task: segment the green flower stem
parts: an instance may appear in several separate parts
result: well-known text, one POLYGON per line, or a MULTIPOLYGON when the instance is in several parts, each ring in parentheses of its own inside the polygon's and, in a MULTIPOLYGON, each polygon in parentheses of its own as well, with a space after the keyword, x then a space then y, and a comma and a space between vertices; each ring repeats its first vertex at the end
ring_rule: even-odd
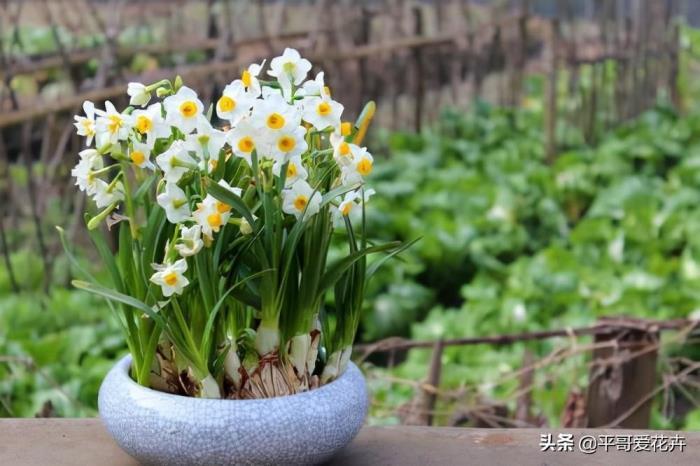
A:
POLYGON ((117 164, 112 164, 97 170, 91 171, 90 174, 94 176, 97 176, 106 173, 113 168, 119 167, 121 165, 117 164))
POLYGON ((163 79, 146 87, 146 91, 151 92, 156 89, 160 87, 168 87, 172 88, 172 86, 171 82, 167 79, 163 79))
POLYGON ((130 185, 127 174, 128 165, 125 161, 120 162, 122 167, 123 179, 125 195, 125 205, 129 223, 131 235, 133 239, 138 239, 139 235, 138 228, 136 221, 135 209, 133 201, 132 196, 130 185))

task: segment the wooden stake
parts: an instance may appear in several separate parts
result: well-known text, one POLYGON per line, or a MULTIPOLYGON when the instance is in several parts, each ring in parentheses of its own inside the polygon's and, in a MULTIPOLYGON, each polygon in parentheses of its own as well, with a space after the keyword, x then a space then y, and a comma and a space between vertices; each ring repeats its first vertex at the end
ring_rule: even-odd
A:
MULTIPOLYGON (((588 427, 608 426, 611 422, 619 422, 614 427, 637 428, 649 428, 652 400, 651 398, 640 404, 656 386, 656 365, 658 352, 659 328, 654 326, 645 328, 620 326, 619 330, 611 334, 598 334, 595 338, 596 343, 614 340, 625 345, 624 349, 607 347, 596 349, 593 353, 593 364, 590 374, 590 380, 587 397, 587 411, 588 427), (630 410, 639 404, 638 408, 630 410), (623 419, 618 419, 628 413, 623 419)), ((608 319, 602 318, 599 323, 603 323, 608 319)))

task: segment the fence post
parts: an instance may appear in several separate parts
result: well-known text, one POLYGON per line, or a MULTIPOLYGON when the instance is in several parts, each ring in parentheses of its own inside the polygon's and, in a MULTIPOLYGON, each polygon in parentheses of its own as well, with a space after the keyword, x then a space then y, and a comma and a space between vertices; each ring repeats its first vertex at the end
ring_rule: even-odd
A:
POLYGON ((434 343, 431 361, 425 386, 418 389, 413 399, 407 408, 407 412, 403 421, 403 425, 421 425, 430 426, 433 422, 433 414, 437 397, 436 389, 440 383, 444 344, 442 340, 438 340, 434 343))
MULTIPOLYGON (((425 90, 422 49, 419 45, 413 48, 413 55, 415 67, 415 97, 414 127, 416 132, 420 132, 421 128, 421 118, 423 110, 424 91, 425 90)), ((423 12, 420 6, 413 7, 414 27, 415 36, 419 37, 423 35, 423 12)))
POLYGON ((614 342, 616 344, 594 350, 586 403, 588 427, 599 427, 648 428, 649 424, 653 397, 649 396, 656 388, 656 365, 658 352, 659 332, 658 326, 648 324, 641 320, 629 319, 603 318, 598 321, 612 327, 610 332, 596 334, 595 343, 614 342))
POLYGON ((551 22, 550 43, 550 57, 549 70, 547 80, 546 96, 545 115, 545 145, 547 162, 552 164, 556 156, 556 133, 557 111, 557 89, 558 75, 557 71, 558 61, 558 45, 560 34, 560 29, 559 18, 553 18, 551 22))

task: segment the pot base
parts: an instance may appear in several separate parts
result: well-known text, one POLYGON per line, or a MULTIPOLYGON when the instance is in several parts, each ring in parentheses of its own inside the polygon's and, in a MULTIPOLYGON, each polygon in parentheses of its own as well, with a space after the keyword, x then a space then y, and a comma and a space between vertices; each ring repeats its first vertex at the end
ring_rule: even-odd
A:
POLYGON ((118 362, 105 378, 99 392, 98 401, 100 416, 112 436, 125 451, 144 464, 190 465, 267 464, 315 464, 325 461, 351 441, 364 423, 368 402, 364 378, 358 368, 352 362, 340 378, 322 387, 295 395, 264 399, 240 400, 223 400, 192 398, 164 393, 138 385, 127 373, 132 359, 128 356, 118 362))

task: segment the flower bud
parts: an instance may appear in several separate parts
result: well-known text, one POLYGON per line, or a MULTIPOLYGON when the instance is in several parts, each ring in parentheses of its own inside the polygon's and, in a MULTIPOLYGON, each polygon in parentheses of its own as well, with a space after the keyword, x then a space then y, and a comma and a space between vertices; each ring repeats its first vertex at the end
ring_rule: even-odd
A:
POLYGON ((241 234, 246 235, 250 235, 253 231, 252 227, 248 221, 244 216, 242 219, 241 217, 240 230, 241 234))

